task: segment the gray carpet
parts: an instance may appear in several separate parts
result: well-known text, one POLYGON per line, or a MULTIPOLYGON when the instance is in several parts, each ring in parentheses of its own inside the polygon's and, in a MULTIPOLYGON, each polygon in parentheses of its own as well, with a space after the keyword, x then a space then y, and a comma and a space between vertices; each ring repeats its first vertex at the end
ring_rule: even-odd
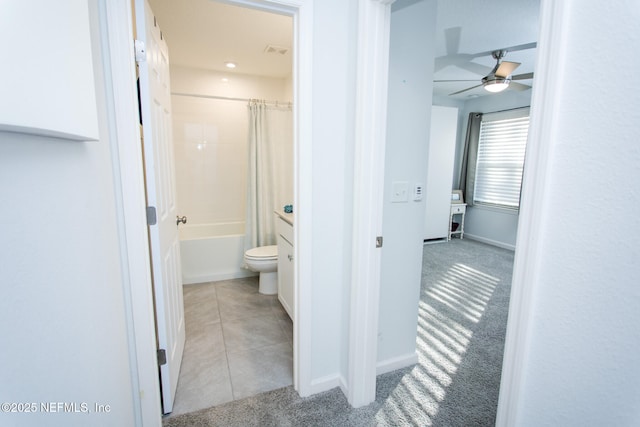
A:
POLYGON ((376 400, 368 406, 356 409, 351 408, 340 390, 336 389, 306 398, 300 398, 291 386, 193 413, 164 419, 164 427, 195 426, 445 426, 449 427, 491 426, 495 424, 513 260, 513 252, 468 240, 453 240, 449 242, 425 245, 417 342, 419 361, 417 365, 378 376, 376 400))

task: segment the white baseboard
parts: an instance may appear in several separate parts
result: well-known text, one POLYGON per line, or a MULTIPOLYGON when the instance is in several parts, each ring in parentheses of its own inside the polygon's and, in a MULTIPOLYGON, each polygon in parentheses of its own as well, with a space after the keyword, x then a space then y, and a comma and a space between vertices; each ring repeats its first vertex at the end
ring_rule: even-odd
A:
POLYGON ((341 390, 345 396, 346 398, 348 395, 348 388, 347 388, 345 379, 344 379, 341 374, 339 377, 339 386, 341 390))
MULTIPOLYGON (((345 396, 348 396, 348 390, 347 383, 343 376, 339 374, 335 374, 316 379, 311 382, 309 395, 312 395, 330 390, 339 387, 345 396)), ((377 363, 376 370, 376 375, 379 375, 399 369, 414 365, 418 363, 418 354, 415 352, 409 354, 393 358, 377 363)))
POLYGON ((418 356, 416 352, 413 352, 406 355, 400 356, 383 361, 377 363, 376 370, 376 374, 379 375, 386 373, 417 364, 418 362, 418 356))
POLYGON ((312 381, 310 387, 310 395, 312 395, 326 391, 330 390, 338 386, 347 397, 347 389, 346 382, 342 375, 338 374, 334 374, 313 380, 312 381))
POLYGON ((440 243, 444 243, 448 242, 448 239, 446 235, 445 237, 439 238, 429 239, 423 240, 423 245, 433 244, 440 243))
POLYGON ((183 285, 196 284, 216 281, 227 280, 249 277, 255 276, 259 275, 257 273, 247 270, 239 270, 233 272, 195 276, 183 277, 183 285))
POLYGON ((510 250, 515 251, 515 245, 513 245, 498 241, 490 239, 480 236, 468 233, 464 233, 464 237, 473 240, 488 244, 490 245, 499 247, 510 250))

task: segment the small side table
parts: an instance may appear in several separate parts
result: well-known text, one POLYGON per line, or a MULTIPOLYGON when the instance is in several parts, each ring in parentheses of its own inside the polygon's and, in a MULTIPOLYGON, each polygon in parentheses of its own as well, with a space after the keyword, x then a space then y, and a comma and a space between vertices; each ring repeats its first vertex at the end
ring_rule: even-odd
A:
POLYGON ((466 210, 466 203, 456 203, 451 205, 450 214, 449 229, 448 240, 452 240, 451 239, 453 235, 459 235, 461 240, 463 239, 464 231, 464 221, 466 210), (453 222, 454 218, 456 215, 460 215, 459 227, 454 231, 452 230, 453 222))

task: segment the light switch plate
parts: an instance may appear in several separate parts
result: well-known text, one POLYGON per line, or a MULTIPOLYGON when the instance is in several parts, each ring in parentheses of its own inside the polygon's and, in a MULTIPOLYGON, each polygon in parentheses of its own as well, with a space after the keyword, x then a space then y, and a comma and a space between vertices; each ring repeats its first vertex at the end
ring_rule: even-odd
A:
POLYGON ((392 191, 391 202, 394 203, 408 202, 409 192, 409 183, 405 181, 394 181, 392 185, 392 191))

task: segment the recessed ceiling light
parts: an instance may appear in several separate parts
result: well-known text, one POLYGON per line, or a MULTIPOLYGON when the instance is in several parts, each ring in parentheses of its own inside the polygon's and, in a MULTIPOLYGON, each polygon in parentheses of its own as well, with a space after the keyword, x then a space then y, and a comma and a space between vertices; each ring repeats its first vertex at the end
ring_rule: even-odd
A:
POLYGON ((227 61, 229 62, 225 62, 225 66, 228 68, 232 69, 236 68, 237 64, 235 62, 227 61))
POLYGON ((222 78, 221 81, 226 83, 227 82, 229 81, 228 78, 222 78))

